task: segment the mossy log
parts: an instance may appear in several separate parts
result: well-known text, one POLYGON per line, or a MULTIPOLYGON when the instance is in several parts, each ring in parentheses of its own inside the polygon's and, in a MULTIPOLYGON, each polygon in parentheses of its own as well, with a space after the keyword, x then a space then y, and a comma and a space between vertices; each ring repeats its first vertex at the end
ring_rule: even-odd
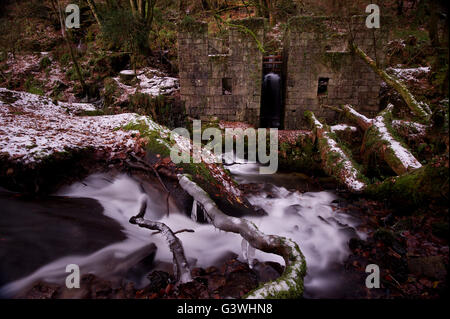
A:
POLYGON ((354 52, 364 60, 383 80, 400 94, 411 111, 418 117, 423 121, 428 122, 431 115, 424 109, 407 88, 403 83, 393 77, 389 75, 383 70, 377 66, 376 62, 373 60, 359 48, 355 45, 352 46, 354 52))
POLYGON ((363 143, 361 150, 363 157, 367 162, 369 157, 374 153, 378 154, 389 166, 396 174, 401 175, 407 172, 422 167, 420 163, 405 146, 394 137, 392 126, 392 113, 393 105, 389 104, 375 119, 369 119, 355 110, 349 105, 344 105, 342 108, 349 119, 355 121, 365 132, 363 143))
POLYGON ((179 185, 199 203, 201 204, 212 225, 221 230, 239 234, 253 247, 260 250, 269 253, 273 253, 282 256, 285 262, 285 271, 277 280, 266 283, 246 295, 246 298, 254 299, 269 298, 297 298, 302 297, 304 287, 304 283, 303 279, 306 274, 306 262, 304 256, 296 243, 290 239, 274 235, 266 235, 259 230, 254 223, 242 218, 231 217, 224 214, 204 190, 191 180, 191 176, 179 174, 179 185))
POLYGON ((432 201, 443 203, 448 202, 449 186, 449 168, 435 163, 431 163, 418 169, 396 177, 388 178, 382 182, 377 184, 372 184, 366 189, 366 193, 376 198, 381 198, 401 207, 416 207, 426 205, 432 201))
POLYGON ((221 210, 232 216, 238 217, 246 215, 260 216, 266 214, 260 210, 256 210, 243 195, 241 191, 227 170, 225 170, 221 163, 217 163, 213 153, 205 149, 201 150, 193 147, 192 141, 187 137, 171 131, 166 127, 155 122, 149 116, 142 116, 122 128, 126 130, 134 130, 139 131, 141 138, 145 140, 147 154, 145 160, 149 165, 153 165, 163 161, 167 161, 167 165, 171 167, 175 173, 180 171, 192 175, 193 180, 209 194, 213 197, 215 201, 221 210), (178 150, 178 153, 184 153, 189 157, 187 162, 173 163, 171 159, 171 152, 172 148, 178 150), (201 160, 198 164, 194 162, 194 153, 199 151, 201 152, 201 160))
POLYGON ((363 191, 366 187, 365 177, 363 175, 356 167, 349 156, 344 152, 339 144, 333 137, 333 135, 328 128, 317 120, 313 112, 307 111, 305 115, 313 127, 318 141, 318 145, 322 161, 322 165, 325 172, 330 175, 335 177, 351 191, 358 193, 363 191))

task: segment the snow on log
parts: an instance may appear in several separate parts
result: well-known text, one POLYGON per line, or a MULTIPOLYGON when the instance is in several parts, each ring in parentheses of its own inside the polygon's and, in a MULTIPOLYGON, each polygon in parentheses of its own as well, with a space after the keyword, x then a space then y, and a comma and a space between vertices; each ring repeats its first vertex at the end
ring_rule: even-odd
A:
POLYGON ((366 131, 373 123, 372 119, 370 119, 356 111, 350 106, 352 105, 343 105, 342 108, 344 110, 344 114, 351 120, 360 126, 363 131, 366 131))
POLYGON ((342 149, 336 141, 330 134, 331 132, 321 123, 316 118, 313 112, 308 111, 304 113, 313 127, 317 137, 319 149, 321 156, 323 168, 327 174, 334 176, 350 190, 353 192, 361 192, 365 189, 366 184, 363 180, 363 175, 355 166, 347 154, 342 149))
POLYGON ((401 175, 407 172, 421 167, 422 166, 418 160, 412 155, 410 151, 397 140, 393 136, 391 132, 392 128, 392 115, 391 113, 394 105, 390 104, 374 119, 370 120, 371 125, 367 126, 368 123, 362 123, 361 118, 365 118, 365 116, 359 113, 349 105, 342 106, 346 113, 350 119, 355 121, 365 130, 365 134, 363 143, 362 150, 366 158, 372 153, 374 152, 378 153, 395 173, 401 175))
POLYGON ((141 206, 139 213, 135 216, 131 217, 130 222, 131 224, 135 224, 140 227, 159 231, 165 238, 173 255, 174 265, 174 273, 179 283, 186 283, 192 281, 191 272, 188 262, 187 262, 182 244, 178 237, 176 237, 174 232, 166 225, 164 223, 152 221, 144 219, 145 212, 147 207, 147 200, 145 196, 142 201, 141 206))
POLYGON ((398 92, 403 98, 405 102, 412 112, 421 119, 427 122, 431 116, 414 97, 403 83, 393 77, 389 75, 383 70, 379 68, 374 60, 373 60, 359 48, 355 45, 353 45, 354 52, 364 60, 384 81, 398 92))
POLYGON ((357 132, 357 128, 355 126, 351 126, 344 124, 338 124, 330 127, 331 132, 343 132, 348 131, 353 132, 357 132))
POLYGON ((427 126, 423 124, 420 123, 403 120, 393 120, 392 122, 392 126, 396 131, 401 136, 410 140, 421 139, 425 137, 426 136, 427 126))
POLYGON ((266 235, 259 230, 254 223, 242 218, 231 217, 224 214, 204 190, 191 180, 189 175, 182 174, 178 175, 180 186, 188 193, 199 203, 201 204, 212 225, 221 230, 240 234, 249 244, 255 248, 268 253, 273 253, 282 256, 285 262, 285 270, 281 277, 276 280, 264 284, 260 287, 250 292, 246 297, 250 299, 271 298, 297 298, 302 296, 303 292, 303 280, 306 273, 306 262, 304 257, 297 244, 290 239, 274 235, 266 235))

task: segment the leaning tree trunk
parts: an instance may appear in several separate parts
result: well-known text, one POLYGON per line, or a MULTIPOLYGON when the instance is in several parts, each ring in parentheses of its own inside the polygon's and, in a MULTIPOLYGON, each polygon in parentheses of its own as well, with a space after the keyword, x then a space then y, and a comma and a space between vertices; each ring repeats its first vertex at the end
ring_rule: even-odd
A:
POLYGON ((224 214, 206 192, 190 179, 190 176, 178 174, 180 186, 196 200, 202 206, 210 221, 215 227, 223 231, 236 233, 241 235, 252 247, 268 253, 273 253, 282 256, 285 262, 285 270, 281 277, 274 281, 268 282, 261 287, 250 292, 246 297, 251 299, 256 298, 297 298, 302 296, 303 292, 303 279, 306 273, 306 262, 304 257, 297 244, 290 239, 274 235, 266 235, 259 230, 254 223, 242 218, 231 217, 224 214))
POLYGON ((391 76, 387 74, 384 70, 380 69, 372 59, 360 49, 355 45, 353 43, 353 48, 354 52, 364 60, 384 81, 393 88, 400 94, 411 111, 423 121, 428 121, 431 115, 426 111, 414 97, 407 88, 407 87, 398 80, 391 76))
POLYGON ((365 132, 363 143, 361 151, 366 159, 375 152, 383 159, 396 174, 401 175, 407 172, 421 167, 422 166, 418 160, 411 153, 406 146, 403 146, 392 134, 392 115, 391 113, 394 105, 390 104, 374 119, 369 119, 355 110, 349 105, 345 105, 342 107, 348 118, 356 122, 365 132))
POLYGON ((355 166, 348 155, 344 152, 337 141, 332 136, 330 131, 321 123, 316 118, 313 112, 307 111, 305 115, 313 127, 318 140, 318 145, 322 161, 323 168, 326 173, 335 177, 351 191, 358 193, 363 191, 367 186, 363 175, 355 166))
POLYGON ((93 0, 85 0, 87 1, 91 11, 98 25, 101 27, 102 25, 99 14, 97 10, 97 8, 93 0))

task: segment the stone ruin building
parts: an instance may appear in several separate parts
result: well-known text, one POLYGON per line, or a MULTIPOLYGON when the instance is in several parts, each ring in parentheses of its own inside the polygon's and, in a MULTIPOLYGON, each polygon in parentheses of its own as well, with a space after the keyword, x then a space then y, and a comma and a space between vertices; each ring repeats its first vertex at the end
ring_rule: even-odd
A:
POLYGON ((322 106, 336 106, 349 103, 366 116, 372 116, 379 111, 380 103, 379 94, 382 81, 364 61, 350 51, 349 42, 350 36, 356 45, 382 66, 384 62, 382 46, 387 42, 388 26, 382 22, 380 29, 368 29, 365 24, 366 16, 354 16, 348 19, 329 17, 300 16, 290 19, 283 41, 282 55, 278 56, 265 56, 259 48, 264 44, 266 20, 262 18, 251 18, 233 21, 233 28, 229 28, 220 36, 208 34, 208 24, 200 22, 183 23, 180 27, 178 36, 179 54, 179 74, 182 99, 185 103, 187 114, 194 118, 205 119, 216 117, 221 120, 246 122, 257 127, 265 127, 261 124, 262 80, 268 72, 279 74, 281 79, 281 116, 279 129, 300 129, 308 127, 303 115, 306 110, 314 111, 318 117, 333 121, 337 115, 334 111, 322 106))

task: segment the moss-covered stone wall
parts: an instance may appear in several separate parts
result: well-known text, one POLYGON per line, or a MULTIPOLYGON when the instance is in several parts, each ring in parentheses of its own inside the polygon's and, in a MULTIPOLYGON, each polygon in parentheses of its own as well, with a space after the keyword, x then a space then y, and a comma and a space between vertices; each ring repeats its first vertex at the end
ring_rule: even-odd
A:
POLYGON ((258 18, 241 19, 224 23, 225 29, 219 34, 214 35, 208 34, 208 25, 202 22, 192 21, 185 21, 181 24, 178 36, 181 97, 185 101, 187 114, 196 118, 204 119, 212 117, 217 117, 222 120, 235 121, 244 121, 257 126, 259 122, 260 101, 261 95, 262 61, 262 53, 259 49, 264 37, 264 19, 258 18), (224 92, 224 80, 232 87, 230 91, 224 92))
POLYGON ((303 116, 304 111, 313 111, 317 116, 332 121, 336 115, 334 111, 322 107, 322 105, 330 105, 351 104, 359 111, 368 116, 374 116, 379 110, 379 94, 381 81, 375 73, 358 57, 350 52, 349 40, 353 39, 358 46, 382 65, 384 61, 382 45, 387 43, 387 26, 386 19, 381 19, 381 29, 368 29, 365 24, 366 16, 355 16, 348 19, 337 17, 300 16, 292 18, 289 22, 289 29, 284 50, 287 62, 286 69, 285 119, 284 123, 286 129, 296 129, 308 126, 303 116), (326 93, 319 94, 318 89, 319 78, 325 78, 329 79, 326 93))

